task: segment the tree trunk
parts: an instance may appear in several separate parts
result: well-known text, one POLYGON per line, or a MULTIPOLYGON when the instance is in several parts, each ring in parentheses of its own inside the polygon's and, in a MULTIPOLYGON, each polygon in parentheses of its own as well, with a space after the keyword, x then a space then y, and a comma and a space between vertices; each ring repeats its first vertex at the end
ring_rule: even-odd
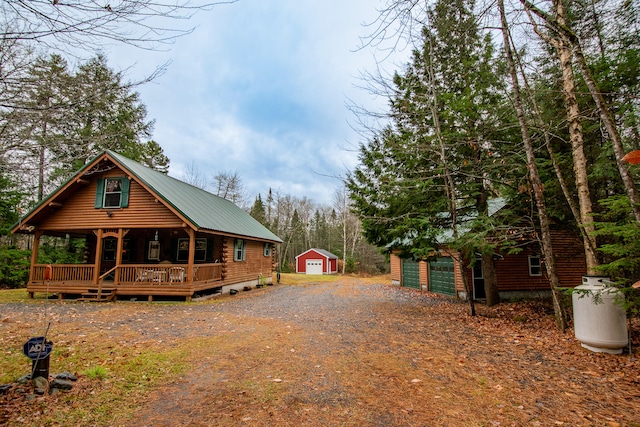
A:
MULTIPOLYGON (((427 71, 431 93, 432 102, 428 103, 433 118, 435 135, 440 149, 439 155, 443 170, 445 185, 445 190, 449 203, 449 212, 451 216, 451 221, 454 239, 458 239, 457 214, 457 205, 456 200, 455 185, 448 166, 446 155, 446 148, 442 138, 438 109, 436 88, 433 70, 430 59, 434 56, 430 54, 427 71)), ((471 316, 476 316, 475 304, 472 292, 467 275, 463 270, 462 277, 471 316)), ((430 53, 434 50, 429 38, 429 43, 430 53)), ((461 258, 460 263, 462 269, 465 264, 461 258)))
POLYGON ((347 229, 346 212, 343 212, 342 218, 343 220, 342 241, 343 239, 343 259, 342 274, 344 275, 346 270, 347 256, 347 229))
POLYGON ((523 5, 545 21, 549 26, 555 30, 569 41, 573 49, 573 53, 592 97, 599 109, 601 118, 612 142, 616 159, 616 163, 627 194, 631 202, 632 211, 637 222, 640 224, 640 195, 630 174, 627 165, 621 160, 624 155, 624 150, 621 138, 612 115, 602 94, 599 89, 597 84, 587 65, 579 39, 566 25, 538 8, 527 0, 521 0, 523 5))
POLYGON ((463 286, 467 297, 467 301, 469 305, 470 315, 475 316, 476 315, 475 302, 473 298, 473 288, 469 280, 467 272, 464 266, 465 266, 464 258, 461 254, 458 260, 462 272, 463 286))
POLYGON ((574 44, 575 55, 580 69, 591 94, 600 112, 600 116, 611 139, 618 169, 620 175, 631 203, 633 215, 640 226, 640 196, 626 164, 622 159, 625 155, 621 138, 614 120, 605 100, 587 65, 579 43, 576 41, 574 44))
POLYGON ((489 307, 500 303, 500 297, 497 286, 497 276, 494 263, 493 254, 484 254, 482 257, 482 262, 484 282, 484 287, 486 299, 486 305, 489 307))
MULTIPOLYGON (((581 124, 579 107, 576 94, 576 87, 572 64, 572 56, 570 47, 564 37, 554 42, 559 57, 563 81, 563 94, 565 98, 565 104, 571 144, 575 178, 580 210, 580 219, 583 229, 583 244, 586 258, 587 274, 597 274, 596 268, 599 264, 595 251, 596 246, 593 235, 595 228, 588 180, 587 161, 584 149, 583 129, 581 124)), ((558 21, 564 23, 564 12, 562 1, 554 0, 554 7, 558 21)))
POLYGON ((520 126, 526 153, 530 179, 539 216, 541 231, 541 244, 545 259, 545 265, 549 277, 553 301, 556 324, 560 330, 565 330, 567 325, 565 310, 560 301, 559 280, 557 273, 554 254, 552 245, 550 229, 542 187, 535 159, 534 152, 521 100, 517 70, 511 49, 511 38, 504 9, 504 0, 498 0, 500 12, 505 49, 505 53, 512 82, 512 88, 515 108, 520 126))

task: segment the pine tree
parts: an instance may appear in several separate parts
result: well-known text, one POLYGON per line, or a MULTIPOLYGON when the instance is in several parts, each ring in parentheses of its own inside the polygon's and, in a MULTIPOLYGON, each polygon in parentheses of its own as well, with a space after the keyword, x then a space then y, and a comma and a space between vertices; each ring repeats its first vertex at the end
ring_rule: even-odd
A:
POLYGON ((260 194, 258 194, 250 211, 250 215, 264 226, 269 227, 266 217, 265 207, 260 194))
POLYGON ((140 159, 140 143, 150 137, 154 122, 146 121, 146 107, 140 101, 138 93, 132 91, 132 86, 125 82, 122 74, 115 72, 108 67, 106 57, 99 55, 80 66, 74 78, 73 85, 77 95, 73 103, 72 116, 67 124, 72 140, 65 150, 65 155, 70 162, 69 167, 73 171, 106 148, 116 151, 135 160, 140 159))
MULTIPOLYGON (((477 251, 482 249, 484 270, 491 270, 493 266, 491 255, 495 249, 490 245, 463 246, 456 231, 463 217, 471 213, 486 218, 488 199, 498 192, 501 182, 511 181, 518 170, 511 164, 506 168, 504 155, 512 150, 503 143, 512 137, 505 132, 505 121, 511 118, 501 95, 504 85, 500 71, 504 66, 498 59, 489 35, 482 35, 473 12, 474 1, 458 0, 454 1, 438 1, 429 13, 428 25, 423 29, 422 46, 414 51, 412 60, 402 75, 397 73, 394 79, 395 92, 390 101, 392 124, 382 130, 360 150, 361 165, 349 176, 348 183, 354 204, 362 219, 364 232, 371 243, 381 246, 392 245, 405 250, 411 255, 421 258, 429 256, 438 245, 438 236, 444 228, 454 230, 454 241, 448 242, 473 262, 477 251)), ((495 280, 486 280, 489 305, 499 301, 495 280)))
POLYGON ((52 55, 47 58, 37 57, 29 68, 27 73, 12 89, 20 95, 14 96, 15 113, 9 123, 22 141, 21 146, 13 152, 14 156, 23 159, 23 171, 31 169, 32 173, 26 174, 23 178, 36 177, 35 182, 29 182, 36 189, 35 200, 43 200, 44 194, 59 184, 50 176, 58 165, 56 159, 67 138, 64 125, 66 114, 73 95, 70 75, 65 61, 58 55, 52 55))

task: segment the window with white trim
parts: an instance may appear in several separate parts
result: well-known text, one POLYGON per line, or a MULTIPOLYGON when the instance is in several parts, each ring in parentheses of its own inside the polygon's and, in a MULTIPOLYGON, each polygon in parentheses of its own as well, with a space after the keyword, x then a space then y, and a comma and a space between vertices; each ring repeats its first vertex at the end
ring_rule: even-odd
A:
POLYGON ((270 257, 272 253, 272 248, 270 243, 264 243, 264 248, 263 253, 265 257, 270 257))
POLYGON ((128 207, 128 202, 130 185, 130 181, 125 177, 109 177, 107 178, 101 178, 96 180, 96 194, 94 207, 111 209, 118 208, 124 208, 128 207))
POLYGON ((121 207, 122 189, 122 178, 107 178, 105 180, 103 208, 117 208, 121 207))
POLYGON ((246 245, 244 240, 242 239, 236 239, 234 245, 234 261, 244 261, 246 256, 246 245))
POLYGON ((529 275, 532 276, 541 276, 542 274, 542 270, 541 259, 540 255, 529 255, 528 259, 529 265, 529 275))

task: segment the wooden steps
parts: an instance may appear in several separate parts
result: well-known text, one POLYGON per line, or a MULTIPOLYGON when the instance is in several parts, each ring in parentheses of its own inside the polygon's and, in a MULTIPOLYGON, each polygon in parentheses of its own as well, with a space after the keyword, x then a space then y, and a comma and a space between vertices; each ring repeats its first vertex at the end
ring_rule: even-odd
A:
POLYGON ((101 302, 107 302, 115 300, 115 298, 118 290, 110 288, 103 288, 99 296, 99 289, 88 289, 87 292, 82 293, 80 298, 78 298, 78 301, 101 302))

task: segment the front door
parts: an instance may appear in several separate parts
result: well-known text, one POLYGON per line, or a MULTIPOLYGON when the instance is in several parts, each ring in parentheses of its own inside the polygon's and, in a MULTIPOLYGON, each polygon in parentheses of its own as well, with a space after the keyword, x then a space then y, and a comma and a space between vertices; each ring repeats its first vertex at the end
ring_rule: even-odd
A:
MULTIPOLYGON (((100 275, 101 275, 114 268, 116 264, 117 244, 117 238, 111 237, 105 237, 102 241, 102 250, 100 262, 100 275)), ((113 273, 105 276, 104 280, 108 281, 112 281, 114 278, 113 273)))
POLYGON ((473 291, 474 293, 473 298, 476 300, 486 299, 486 295, 484 285, 484 280, 482 263, 482 259, 476 259, 473 268, 473 291))

